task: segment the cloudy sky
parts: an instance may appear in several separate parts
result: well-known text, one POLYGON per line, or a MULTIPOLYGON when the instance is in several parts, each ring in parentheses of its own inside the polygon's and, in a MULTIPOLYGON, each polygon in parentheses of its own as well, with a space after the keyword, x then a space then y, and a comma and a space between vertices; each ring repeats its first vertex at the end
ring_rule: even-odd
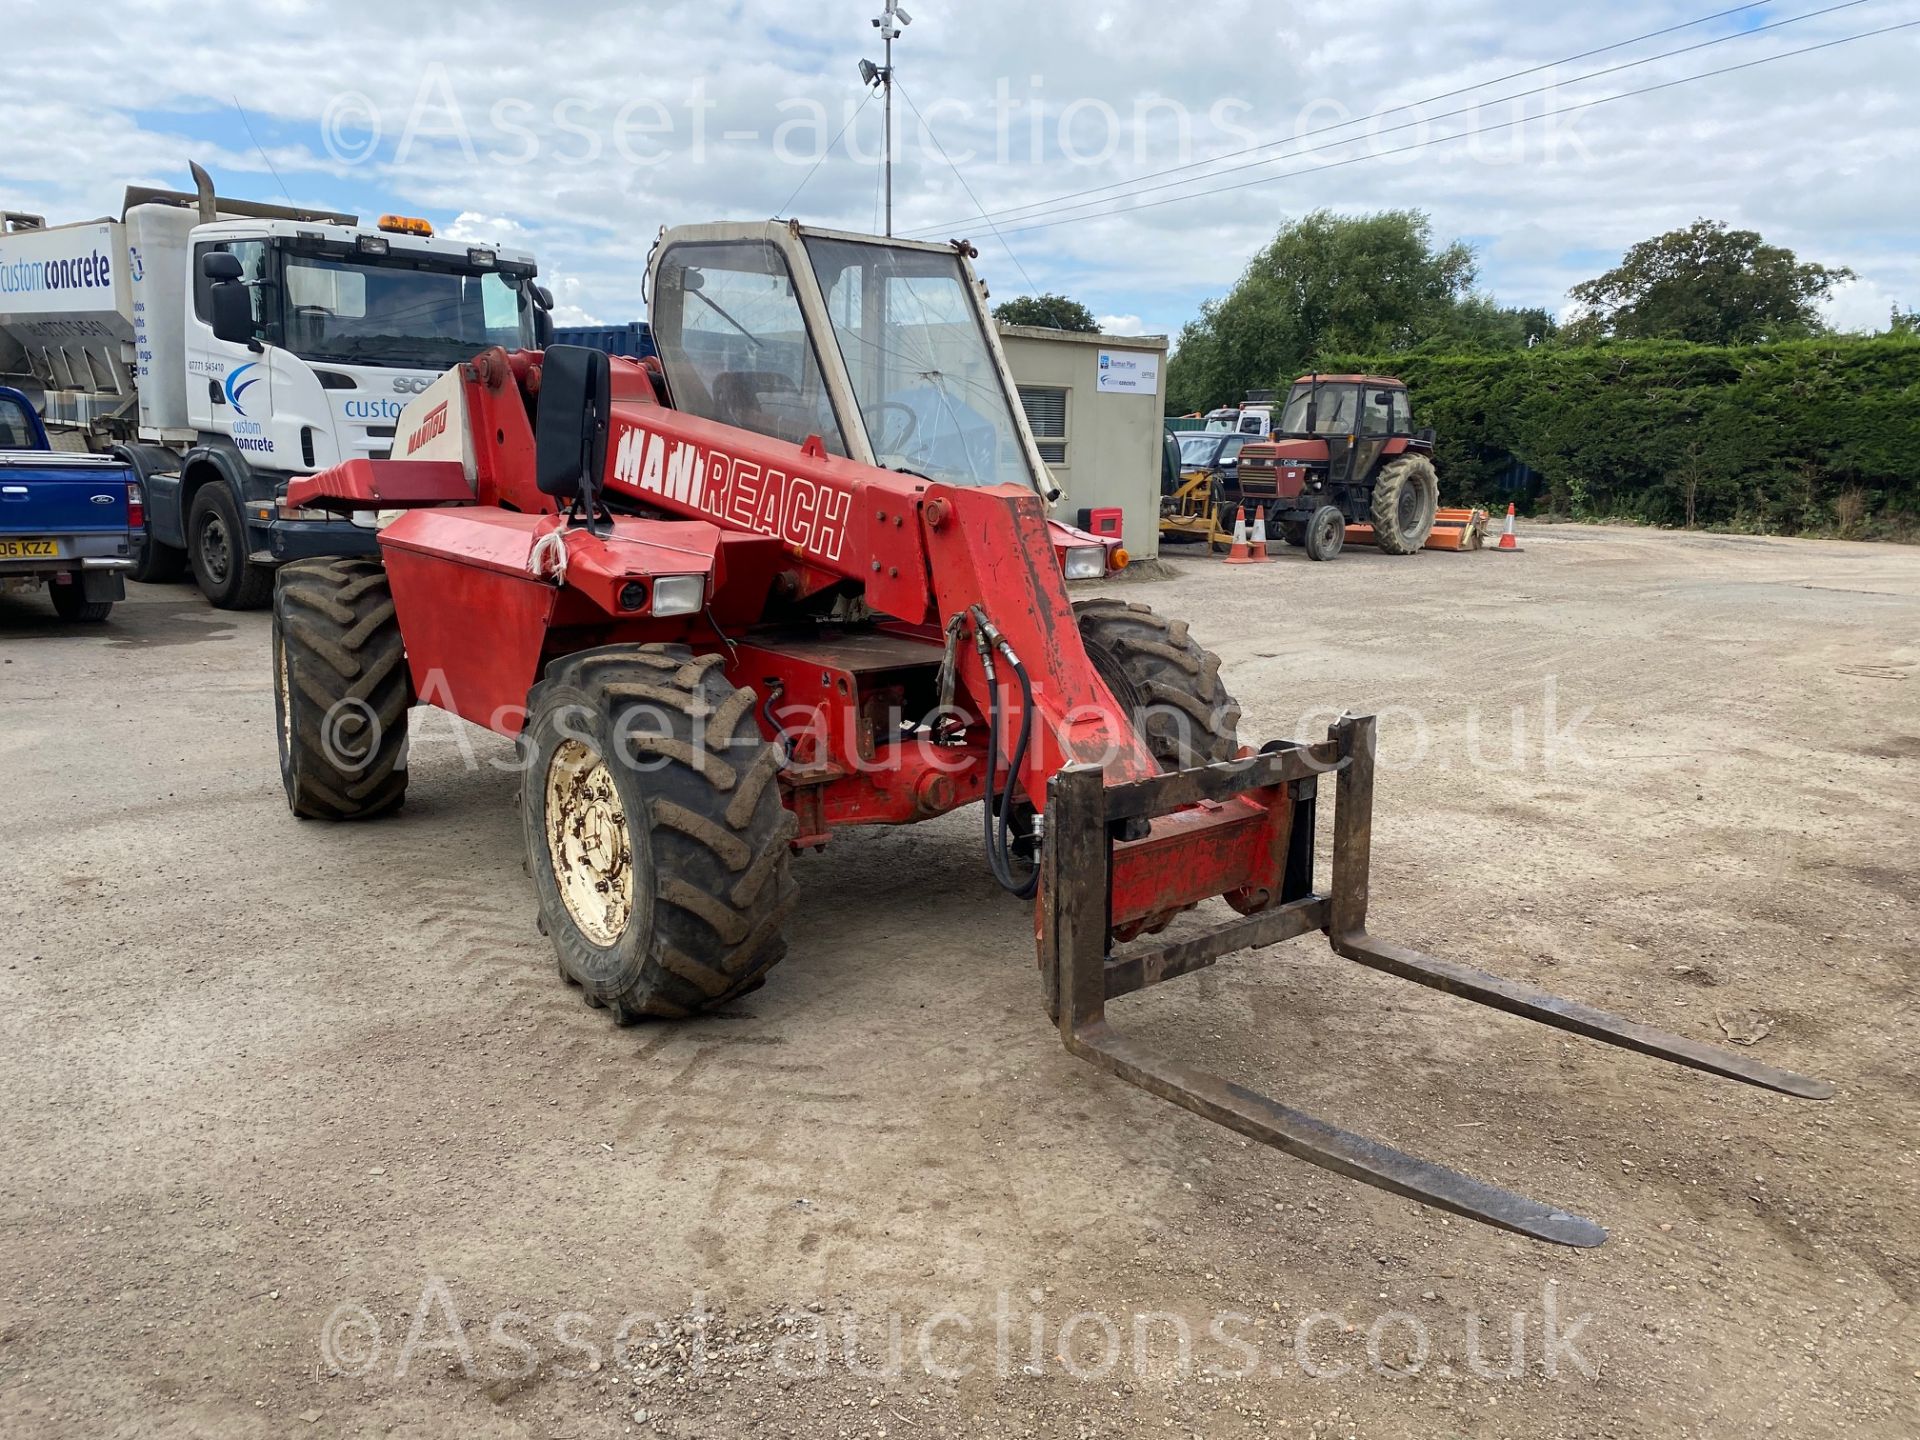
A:
MULTIPOLYGON (((1567 286, 1610 267, 1629 243, 1710 215, 1859 274, 1830 307, 1847 328, 1883 328, 1891 305, 1920 306, 1920 119, 1914 111, 1920 28, 1899 29, 1797 55, 1787 53, 1920 21, 1920 0, 1798 0, 1734 7, 1725 0, 1625 0, 1577 6, 1522 0, 1380 0, 1358 7, 1162 1, 904 0, 913 20, 898 45, 896 230, 974 239, 995 298, 1038 289, 1069 292, 1120 332, 1176 332, 1287 219, 1317 209, 1417 208, 1479 251, 1482 286, 1506 303, 1564 308, 1567 286)), ((441 229, 532 248, 571 321, 639 318, 645 254, 661 225, 779 214, 860 231, 878 229, 881 103, 864 100, 857 62, 880 57, 876 0, 736 0, 732 3, 259 0, 243 8, 144 0, 96 0, 80 25, 68 0, 8 0, 0 83, 8 124, 0 159, 0 205, 65 221, 116 213, 127 183, 185 188, 190 157, 211 168, 224 195, 430 217, 441 229)))

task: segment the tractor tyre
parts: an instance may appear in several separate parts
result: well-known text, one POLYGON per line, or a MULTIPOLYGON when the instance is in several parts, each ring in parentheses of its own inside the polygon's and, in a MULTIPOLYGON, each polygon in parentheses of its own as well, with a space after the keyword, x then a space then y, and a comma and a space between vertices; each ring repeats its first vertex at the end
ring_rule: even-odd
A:
POLYGON ((1186 621, 1163 619, 1145 605, 1112 599, 1092 599, 1074 603, 1075 617, 1085 649, 1096 670, 1126 710, 1154 759, 1166 771, 1234 759, 1238 752, 1237 727, 1241 710, 1220 679, 1220 659, 1191 638, 1186 621))
POLYGON ((1371 498, 1370 517, 1379 550, 1400 556, 1415 553, 1423 547, 1434 526, 1438 507, 1438 481, 1432 462, 1423 455, 1403 454, 1385 465, 1378 474, 1371 498))
POLYGON ((292 813, 303 819, 351 820, 372 818, 400 808, 406 790, 407 716, 414 697, 403 642, 386 573, 377 558, 336 558, 292 562, 277 572, 272 631, 278 747, 283 784, 292 813))
POLYGON ((722 1005, 759 986, 787 949, 780 929, 795 902, 788 848, 797 826, 781 802, 779 753, 760 734, 754 693, 727 682, 721 655, 695 656, 685 645, 615 645, 554 661, 529 697, 529 720, 522 738, 522 812, 529 865, 538 895, 540 927, 554 943, 560 974, 623 1025, 647 1016, 677 1018, 722 1005))
POLYGON ((1304 538, 1304 546, 1310 559, 1316 561, 1328 561, 1337 557, 1343 548, 1347 523, 1345 515, 1337 506, 1325 505, 1316 510, 1307 524, 1304 538))

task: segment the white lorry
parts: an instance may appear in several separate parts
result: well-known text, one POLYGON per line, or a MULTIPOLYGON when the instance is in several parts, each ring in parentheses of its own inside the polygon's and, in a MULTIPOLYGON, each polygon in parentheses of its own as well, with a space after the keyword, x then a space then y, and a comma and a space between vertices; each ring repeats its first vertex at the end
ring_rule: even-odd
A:
POLYGON ((287 480, 348 459, 387 456, 401 409, 447 370, 489 347, 539 348, 551 334, 551 302, 529 254, 436 237, 426 221, 387 215, 370 227, 347 215, 217 198, 203 169, 193 166, 196 194, 128 188, 121 217, 52 227, 10 212, 0 227, 0 379, 34 398, 57 447, 112 453, 132 464, 146 492, 145 533, 136 547, 135 579, 175 579, 187 565, 211 602, 223 608, 256 608, 270 599, 273 567, 285 561, 322 555, 376 553, 372 515, 346 520, 285 505, 287 480))

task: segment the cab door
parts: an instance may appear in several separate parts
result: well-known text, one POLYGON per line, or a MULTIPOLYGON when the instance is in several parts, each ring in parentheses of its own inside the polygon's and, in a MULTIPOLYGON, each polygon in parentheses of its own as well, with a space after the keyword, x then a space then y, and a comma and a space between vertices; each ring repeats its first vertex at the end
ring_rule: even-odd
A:
POLYGON ((1363 386, 1360 391, 1360 408, 1359 423, 1352 449, 1350 473, 1354 483, 1365 484, 1369 482, 1387 444, 1394 434, 1393 391, 1363 386))
POLYGON ((189 423, 203 432, 230 435, 251 460, 257 460, 268 433, 266 422, 271 414, 270 370, 263 353, 245 344, 220 340, 214 335, 211 322, 211 283, 203 271, 203 256, 221 250, 238 258, 252 304, 256 343, 266 340, 271 313, 272 279, 270 272, 271 250, 265 238, 198 241, 192 248, 190 297, 186 326, 187 392, 189 423))

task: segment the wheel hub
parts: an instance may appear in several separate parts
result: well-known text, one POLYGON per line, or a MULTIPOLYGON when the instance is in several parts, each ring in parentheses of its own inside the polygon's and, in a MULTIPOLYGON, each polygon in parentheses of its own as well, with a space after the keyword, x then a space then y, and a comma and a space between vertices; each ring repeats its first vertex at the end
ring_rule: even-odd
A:
POLYGON ((588 941, 603 948, 614 946, 626 929, 633 910, 633 872, 631 836, 626 815, 608 768, 599 755, 581 741, 568 739, 554 750, 545 775, 548 855, 556 888, 571 919, 588 941))
POLYGON ((225 525, 216 515, 209 515, 203 527, 201 537, 201 548, 203 564, 210 578, 216 581, 224 581, 228 572, 230 561, 230 547, 225 525))

